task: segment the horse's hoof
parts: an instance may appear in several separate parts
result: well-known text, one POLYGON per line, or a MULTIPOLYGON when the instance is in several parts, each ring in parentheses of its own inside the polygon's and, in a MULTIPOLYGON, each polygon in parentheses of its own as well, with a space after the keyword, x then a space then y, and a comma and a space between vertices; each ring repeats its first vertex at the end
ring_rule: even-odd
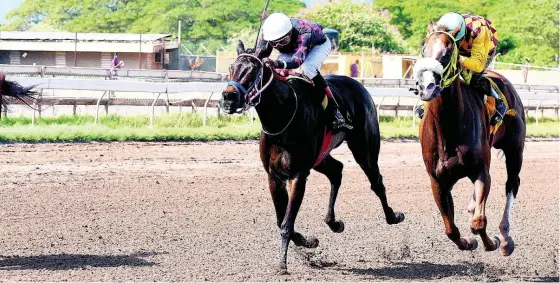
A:
POLYGON ((333 232, 336 233, 341 233, 345 230, 345 226, 343 221, 339 220, 340 221, 335 221, 330 227, 333 232))
POLYGON ((496 237, 492 238, 491 237, 492 245, 490 246, 486 246, 485 244, 485 251, 493 251, 497 249, 500 245, 500 240, 496 237))
POLYGON ((286 267, 280 267, 277 272, 277 275, 282 276, 289 275, 289 274, 286 267))
POLYGON ((464 246, 465 247, 460 249, 464 250, 476 250, 478 246, 478 242, 474 238, 470 237, 461 237, 461 242, 462 242, 464 246))
POLYGON ((296 246, 301 246, 307 248, 315 248, 319 245, 319 241, 316 237, 311 236, 307 238, 305 237, 301 234, 297 232, 293 234, 291 239, 296 246))
POLYGON ((501 250, 501 254, 504 256, 509 256, 513 253, 515 246, 514 242, 512 238, 508 236, 501 244, 500 246, 501 250))
POLYGON ((319 244, 319 240, 315 237, 311 236, 307 239, 306 238, 306 242, 303 246, 307 248, 317 248, 319 244))
POLYGON ((405 220, 405 216, 404 213, 400 212, 396 211, 398 212, 394 212, 394 222, 391 224, 397 224, 403 222, 405 220))

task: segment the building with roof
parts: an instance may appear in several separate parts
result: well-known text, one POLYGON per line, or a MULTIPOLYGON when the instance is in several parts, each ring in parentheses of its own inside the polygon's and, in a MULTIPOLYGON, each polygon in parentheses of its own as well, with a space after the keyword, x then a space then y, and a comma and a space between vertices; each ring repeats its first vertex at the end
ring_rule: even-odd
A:
POLYGON ((25 65, 65 66, 74 67, 92 67, 111 68, 113 56, 117 52, 120 60, 125 62, 123 68, 136 69, 176 69, 179 61, 179 43, 168 34, 126 34, 104 33, 78 33, 56 32, 16 32, 0 31, 0 64, 25 65))

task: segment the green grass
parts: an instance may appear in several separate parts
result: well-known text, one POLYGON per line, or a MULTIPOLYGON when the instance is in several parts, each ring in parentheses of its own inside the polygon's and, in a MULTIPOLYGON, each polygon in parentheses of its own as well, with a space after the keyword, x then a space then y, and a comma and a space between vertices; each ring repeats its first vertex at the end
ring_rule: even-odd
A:
POLYGON ((558 119, 544 118, 539 118, 539 123, 537 127, 536 120, 534 117, 527 117, 527 135, 531 137, 541 137, 545 138, 556 137, 556 138, 560 137, 560 122, 558 119))
MULTIPOLYGON (((203 127, 202 115, 194 113, 185 113, 181 114, 166 114, 156 117, 154 126, 151 126, 149 116, 121 116, 113 115, 101 116, 99 122, 94 126, 94 116, 65 116, 37 119, 35 127, 31 125, 31 119, 23 117, 12 117, 0 120, 0 142, 74 142, 97 141, 189 141, 238 140, 257 139, 260 132, 260 125, 258 120, 252 125, 248 116, 244 115, 236 115, 208 116, 207 127, 203 127)), ((381 137, 385 139, 394 138, 417 138, 419 120, 413 129, 411 117, 396 117, 382 116, 380 120, 381 137)), ((536 126, 535 118, 528 118, 527 132, 529 137, 560 137, 560 121, 556 119, 544 118, 539 120, 539 127, 536 126)))

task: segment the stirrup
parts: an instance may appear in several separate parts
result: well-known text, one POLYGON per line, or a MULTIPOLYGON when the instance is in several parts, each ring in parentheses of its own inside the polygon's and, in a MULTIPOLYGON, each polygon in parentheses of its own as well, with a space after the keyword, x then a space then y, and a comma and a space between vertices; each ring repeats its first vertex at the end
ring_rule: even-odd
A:
POLYGON ((507 112, 507 108, 504 102, 500 99, 501 100, 496 100, 497 105, 496 106, 495 112, 491 119, 491 124, 495 126, 496 125, 501 121, 502 121, 504 117, 506 112, 507 112), (504 111, 499 111, 498 109, 498 105, 500 105, 503 110, 504 111))
POLYGON ((492 118, 490 122, 492 126, 498 125, 497 124, 501 121, 502 121, 504 116, 500 113, 497 111, 496 111, 492 118))
POLYGON ((424 109, 421 107, 417 107, 415 113, 420 120, 423 118, 425 110, 424 112, 424 109))
POLYGON ((338 108, 335 111, 334 116, 335 118, 333 122, 333 129, 337 130, 338 129, 345 128, 349 130, 352 130, 353 128, 354 127, 349 124, 348 124, 341 113, 338 108))

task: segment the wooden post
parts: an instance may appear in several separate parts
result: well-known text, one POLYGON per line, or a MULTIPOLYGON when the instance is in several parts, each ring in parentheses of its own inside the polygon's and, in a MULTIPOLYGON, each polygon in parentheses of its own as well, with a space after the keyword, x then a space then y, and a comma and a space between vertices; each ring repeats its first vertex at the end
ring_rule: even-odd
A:
POLYGON ((181 22, 179 19, 178 26, 178 46, 179 52, 177 60, 177 68, 180 69, 181 69, 180 62, 181 64, 181 22))
POLYGON ((360 73, 360 77, 363 78, 364 76, 365 57, 364 51, 362 51, 361 56, 360 73))
POLYGON ((138 59, 139 57, 138 62, 139 60, 138 67, 140 69, 142 69, 142 64, 141 66, 142 60, 142 34, 140 34, 139 43, 139 50, 138 59))
POLYGON ((75 33, 75 44, 74 59, 74 67, 78 66, 77 65, 77 33, 75 33))

